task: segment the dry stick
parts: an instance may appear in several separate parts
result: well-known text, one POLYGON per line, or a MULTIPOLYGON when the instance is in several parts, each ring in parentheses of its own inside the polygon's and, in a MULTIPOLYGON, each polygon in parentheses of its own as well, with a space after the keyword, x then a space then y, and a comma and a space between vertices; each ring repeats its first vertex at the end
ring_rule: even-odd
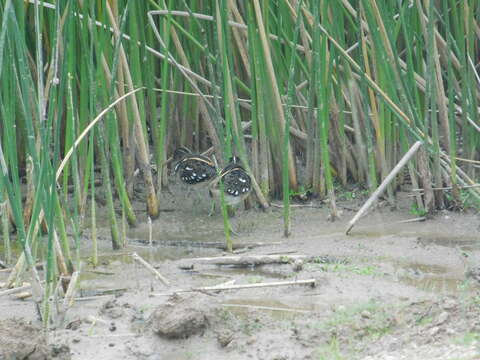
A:
POLYGON ((155 275, 155 277, 168 286, 170 285, 170 282, 162 275, 151 265, 141 257, 135 252, 133 253, 132 254, 132 258, 136 261, 141 264, 151 272, 155 275))
POLYGON ((415 218, 403 220, 396 222, 395 223, 399 224, 403 223, 407 223, 418 222, 424 221, 428 218, 424 217, 419 217, 415 218))
POLYGON ((79 280, 80 270, 79 271, 75 271, 72 275, 64 298, 63 307, 64 312, 66 312, 73 304, 76 288, 77 284, 79 280))
MULTIPOLYGON (((95 290, 91 290, 88 292, 93 293, 95 294, 93 295, 88 295, 92 297, 109 296, 114 296, 117 294, 122 294, 129 290, 129 288, 109 288, 111 289, 95 290)), ((83 298, 81 293, 79 298, 83 298)))
POLYGON ((72 275, 65 295, 62 307, 58 311, 57 323, 60 327, 64 323, 65 317, 69 309, 73 304, 75 299, 75 295, 77 284, 78 283, 81 270, 81 264, 80 262, 79 270, 75 271, 72 275))
POLYGON ((152 247, 153 247, 153 235, 152 220, 150 216, 148 218, 149 237, 149 246, 152 247))
POLYGON ((170 296, 177 293, 194 292, 215 291, 236 290, 253 288, 276 287, 295 285, 310 285, 311 287, 315 287, 316 281, 315 279, 308 279, 306 280, 289 281, 281 282, 258 283, 256 284, 247 284, 224 286, 218 286, 202 287, 187 289, 179 289, 174 291, 170 293, 155 293, 151 295, 155 296, 170 296))
POLYGON ((402 158, 395 167, 388 175, 381 184, 370 197, 356 214, 352 220, 349 223, 345 233, 348 235, 350 231, 359 219, 378 198, 382 194, 386 188, 404 166, 416 152, 422 144, 422 141, 417 141, 402 158))
MULTIPOLYGON (((145 239, 129 238, 133 242, 138 242, 143 244, 129 244, 130 248, 131 247, 147 248, 153 246, 153 244, 160 246, 196 247, 207 248, 212 248, 225 250, 226 248, 224 242, 220 242, 206 241, 205 242, 193 240, 164 240, 156 241, 150 245, 150 242, 145 239)), ((234 244, 233 247, 234 250, 241 249, 253 249, 251 248, 279 245, 283 244, 283 242, 248 242, 241 244, 234 244)), ((5 270, 0 270, 1 272, 5 270)))
POLYGON ((292 255, 283 254, 279 255, 257 255, 235 256, 212 257, 198 258, 194 258, 187 260, 199 263, 217 265, 259 265, 280 263, 281 264, 293 262, 296 260, 302 260, 307 261, 314 256, 300 255, 292 255))
POLYGON ((115 298, 115 295, 97 295, 97 296, 79 297, 75 297, 74 300, 75 302, 82 301, 90 301, 99 300, 107 298, 115 298))
POLYGON ((25 285, 18 287, 6 290, 0 292, 0 297, 9 295, 21 292, 31 288, 32 285, 27 283, 25 285))
POLYGON ((254 305, 240 304, 226 303, 222 303, 221 306, 226 307, 231 307, 244 308, 256 310, 278 311, 284 312, 305 313, 312 313, 312 311, 308 310, 299 309, 283 307, 258 306, 254 305))
MULTIPOLYGON (((460 189, 463 189, 480 187, 480 184, 472 184, 474 185, 456 186, 460 189)), ((450 190, 454 187, 450 186, 446 186, 448 187, 433 187, 432 190, 450 190)), ((408 191, 413 192, 422 192, 425 190, 421 188, 414 188, 416 189, 411 189, 408 191)))
POLYGON ((137 333, 125 333, 123 334, 100 334, 90 335, 89 338, 111 338, 128 337, 138 337, 141 335, 137 333))
POLYGON ((25 292, 21 292, 14 295, 14 298, 18 300, 24 300, 30 297, 32 297, 32 293, 28 291, 23 291, 25 292))
POLYGON ((68 270, 60 243, 58 238, 57 231, 53 229, 53 237, 54 245, 57 257, 58 268, 59 268, 61 274, 65 276, 68 276, 69 274, 68 270))
POLYGON ((98 114, 96 118, 89 123, 89 124, 75 141, 75 142, 66 154, 60 165, 57 170, 56 175, 57 182, 66 164, 72 155, 75 149, 86 136, 94 125, 102 119, 105 114, 113 108, 121 101, 135 93, 141 90, 147 89, 145 87, 140 87, 133 90, 118 98, 109 105, 98 114))

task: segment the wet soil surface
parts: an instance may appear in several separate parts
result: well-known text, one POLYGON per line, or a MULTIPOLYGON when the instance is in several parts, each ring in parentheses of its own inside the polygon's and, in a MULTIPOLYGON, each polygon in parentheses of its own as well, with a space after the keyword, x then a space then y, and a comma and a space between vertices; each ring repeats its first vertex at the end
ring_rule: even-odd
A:
MULTIPOLYGON (((52 328, 44 338, 17 335, 37 342, 46 352, 68 347, 72 359, 206 359, 256 359, 275 360, 298 359, 423 359, 480 359, 480 219, 478 214, 441 212, 429 221, 405 223, 400 222, 412 218, 409 200, 400 201, 396 211, 380 206, 361 219, 348 237, 344 233, 346 225, 362 202, 338 204, 343 213, 341 219, 334 222, 328 221, 328 207, 320 203, 292 208, 292 235, 286 240, 282 235, 282 209, 274 206, 267 213, 256 209, 238 211, 231 223, 239 234, 233 238, 237 255, 308 255, 308 261, 250 267, 219 266, 199 263, 192 258, 223 256, 223 222, 219 214, 208 217, 209 201, 205 198, 179 194, 175 197, 167 195, 161 203, 162 214, 150 227, 145 216, 139 218, 139 225, 127 232, 128 247, 118 252, 109 250, 108 230, 100 231, 100 263, 95 269, 89 264, 90 248, 82 249, 84 264, 76 301, 67 313, 64 324, 52 328), (301 280, 316 279, 316 287, 300 285, 215 291, 179 291, 222 284, 232 285, 301 280), (132 260, 131 252, 136 252, 157 269, 171 284, 166 286, 144 267, 132 260)), ((25 325, 40 326, 32 299, 19 300, 4 295, 0 300, 0 332, 25 325)), ((0 272, 0 282, 6 279, 8 272, 0 272)), ((83 234, 88 240, 88 229, 83 234)))

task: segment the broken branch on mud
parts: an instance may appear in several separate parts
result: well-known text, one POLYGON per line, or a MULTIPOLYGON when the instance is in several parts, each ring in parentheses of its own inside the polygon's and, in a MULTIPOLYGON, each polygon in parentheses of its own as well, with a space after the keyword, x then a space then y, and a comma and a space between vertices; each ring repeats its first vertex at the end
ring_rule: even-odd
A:
POLYGON ((31 284, 25 282, 23 286, 13 288, 6 290, 0 292, 0 297, 17 293, 22 292, 31 288, 31 284))
POLYGON ((294 255, 282 254, 280 255, 256 255, 234 256, 210 257, 198 258, 194 258, 188 259, 188 261, 205 264, 220 265, 252 266, 260 265, 273 264, 283 264, 292 263, 298 260, 308 261, 313 258, 312 256, 302 255, 294 255))
MULTIPOLYGON (((163 240, 161 241, 155 240, 151 243, 154 245, 165 246, 194 247, 207 248, 215 248, 219 249, 226 250, 225 242, 215 242, 209 241, 205 242, 193 240, 163 240)), ((282 242, 255 242, 253 243, 233 244, 233 249, 248 249, 267 246, 278 245, 282 244, 282 242)), ((149 246, 148 240, 140 239, 131 239, 130 242, 137 242, 145 245, 128 244, 130 246, 145 247, 149 246)))
POLYGON ((288 281, 278 282, 261 283, 251 284, 229 285, 219 285, 206 287, 202 287, 186 289, 178 289, 174 291, 167 293, 155 293, 151 296, 170 296, 178 293, 193 292, 221 291, 230 290, 236 290, 254 288, 272 287, 276 287, 298 285, 308 285, 315 288, 316 280, 314 279, 307 279, 305 280, 288 281))
POLYGON ((422 144, 422 141, 417 141, 402 158, 394 168, 387 176, 380 185, 355 215, 349 223, 347 228, 345 232, 347 236, 355 224, 362 216, 380 196, 385 190, 390 183, 390 182, 394 180, 396 176, 400 171, 407 163, 411 158, 415 154, 422 144))
POLYGON ((222 303, 221 306, 226 307, 233 307, 250 309, 255 310, 279 311, 282 312, 305 313, 312 313, 312 311, 308 310, 280 307, 262 306, 256 305, 240 304, 222 303))

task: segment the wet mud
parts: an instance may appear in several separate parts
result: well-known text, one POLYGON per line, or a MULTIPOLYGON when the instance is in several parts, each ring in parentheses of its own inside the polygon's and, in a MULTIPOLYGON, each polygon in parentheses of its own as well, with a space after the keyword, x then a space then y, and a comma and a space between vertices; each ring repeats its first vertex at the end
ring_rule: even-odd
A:
MULTIPOLYGON (((342 218, 335 222, 328 221, 328 209, 320 203, 312 207, 296 207, 292 209, 292 236, 287 239, 282 236, 282 209, 273 207, 265 213, 257 209, 237 211, 232 223, 239 235, 233 238, 238 255, 273 254, 309 255, 310 260, 302 264, 272 264, 254 267, 217 266, 192 262, 193 267, 180 267, 189 258, 223 256, 223 222, 219 215, 207 216, 210 205, 207 198, 166 196, 160 207, 167 210, 150 227, 146 218, 140 218, 140 224, 127 232, 127 247, 119 252, 111 251, 107 228, 100 230, 99 265, 95 268, 90 264, 91 248, 86 229, 81 253, 84 265, 75 304, 67 313, 65 325, 50 329, 47 343, 68 347, 72 359, 264 359, 269 360, 292 359, 480 359, 480 285, 473 273, 480 264, 479 215, 474 213, 439 212, 434 219, 422 222, 403 223, 416 216, 409 213, 409 205, 400 203, 399 209, 377 208, 360 221, 347 237, 344 232, 347 223, 354 214, 349 208, 355 208, 358 204, 345 203, 342 218), (276 281, 292 281, 315 278, 317 287, 295 286, 202 292, 189 289, 222 284, 258 284, 276 281), (169 287, 132 259, 131 252, 137 253, 171 282, 169 287)), ((9 296, 0 297, 0 320, 37 322, 32 299, 18 300, 9 296)), ((0 272, 0 282, 8 276, 8 272, 0 272)))

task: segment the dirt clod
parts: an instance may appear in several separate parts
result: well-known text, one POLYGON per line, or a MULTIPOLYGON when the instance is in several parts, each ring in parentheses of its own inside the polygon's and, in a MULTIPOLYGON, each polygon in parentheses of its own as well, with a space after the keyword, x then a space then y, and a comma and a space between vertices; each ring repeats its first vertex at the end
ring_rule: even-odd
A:
POLYGON ((115 298, 114 300, 110 300, 108 301, 102 306, 101 313, 102 314, 112 319, 118 319, 125 315, 125 306, 121 306, 117 301, 115 298))
POLYGON ((304 264, 304 262, 302 260, 298 259, 293 263, 293 269, 295 272, 299 272, 299 271, 303 270, 304 264))
POLYGON ((12 319, 0 321, 0 359, 26 359, 30 360, 57 359, 70 359, 70 352, 68 346, 64 345, 53 347, 47 345, 45 337, 41 328, 27 323, 22 320, 12 319))
POLYGON ((207 315, 210 311, 212 307, 212 298, 202 294, 196 294, 193 296, 172 296, 167 303, 159 306, 152 314, 149 321, 154 332, 163 337, 172 338, 186 338, 203 330, 207 325, 207 315))
POLYGON ((217 334, 217 340, 221 347, 225 347, 229 345, 232 341, 234 337, 234 335, 232 331, 228 330, 224 330, 218 333, 217 334))
POLYGON ((442 312, 439 316, 436 324, 439 325, 441 325, 446 322, 449 316, 448 312, 444 311, 445 312, 442 312))

